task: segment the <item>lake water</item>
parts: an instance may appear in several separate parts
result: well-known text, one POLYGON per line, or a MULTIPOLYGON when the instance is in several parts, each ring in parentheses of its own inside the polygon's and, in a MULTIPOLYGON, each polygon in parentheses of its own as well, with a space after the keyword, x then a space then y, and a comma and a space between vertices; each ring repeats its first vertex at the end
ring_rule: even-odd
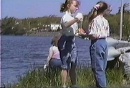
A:
MULTIPOLYGON (((38 37, 20 36, 2 36, 1 41, 1 46, 2 44, 1 51, 1 78, 2 84, 13 83, 19 82, 18 81, 19 77, 24 76, 25 76, 28 71, 30 71, 35 68, 41 67, 45 64, 47 56, 48 56, 48 52, 50 45, 50 44, 52 37, 38 37)), ((90 64, 90 60, 89 51, 90 41, 78 38, 77 37, 76 42, 78 49, 78 65, 83 66, 89 66, 90 64)))

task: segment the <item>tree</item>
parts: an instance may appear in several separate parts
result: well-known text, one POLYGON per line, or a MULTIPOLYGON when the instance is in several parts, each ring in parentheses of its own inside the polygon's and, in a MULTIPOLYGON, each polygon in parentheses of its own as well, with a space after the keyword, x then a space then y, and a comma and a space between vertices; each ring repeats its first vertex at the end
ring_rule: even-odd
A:
POLYGON ((6 35, 11 34, 13 34, 15 24, 16 20, 14 17, 9 17, 11 18, 5 17, 3 20, 2 18, 1 29, 2 30, 1 33, 6 35))
MULTIPOLYGON (((123 6, 123 13, 130 13, 130 3, 125 3, 123 6)), ((121 7, 119 7, 119 9, 117 13, 118 14, 122 13, 121 12, 121 7)))

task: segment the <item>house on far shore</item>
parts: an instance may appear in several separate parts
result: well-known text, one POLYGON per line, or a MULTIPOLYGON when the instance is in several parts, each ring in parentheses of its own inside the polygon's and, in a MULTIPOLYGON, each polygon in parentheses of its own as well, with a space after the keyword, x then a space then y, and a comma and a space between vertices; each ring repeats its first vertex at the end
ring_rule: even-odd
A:
POLYGON ((56 31, 61 29, 61 25, 59 24, 50 24, 51 31, 56 31))
POLYGON ((52 23, 50 24, 45 24, 41 25, 43 26, 43 28, 39 30, 43 31, 58 31, 62 29, 61 25, 60 24, 52 23))

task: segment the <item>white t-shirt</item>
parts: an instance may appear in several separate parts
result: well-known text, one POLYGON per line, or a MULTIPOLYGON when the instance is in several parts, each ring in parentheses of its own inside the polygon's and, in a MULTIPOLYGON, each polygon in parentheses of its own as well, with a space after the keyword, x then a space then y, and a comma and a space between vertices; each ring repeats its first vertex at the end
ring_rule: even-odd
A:
POLYGON ((47 60, 49 61, 51 58, 60 59, 60 53, 58 49, 59 48, 55 46, 51 46, 49 50, 49 54, 47 60))
MULTIPOLYGON (((74 19, 74 18, 73 14, 72 14, 67 11, 66 11, 64 16, 63 14, 63 17, 61 19, 61 24, 65 24, 65 23, 70 21, 74 19)), ((70 26, 74 29, 73 30, 74 34, 76 34, 76 32, 78 29, 78 23, 76 21, 75 23, 70 26)), ((68 29, 66 28, 65 28, 62 26, 63 31, 64 29, 68 29)))

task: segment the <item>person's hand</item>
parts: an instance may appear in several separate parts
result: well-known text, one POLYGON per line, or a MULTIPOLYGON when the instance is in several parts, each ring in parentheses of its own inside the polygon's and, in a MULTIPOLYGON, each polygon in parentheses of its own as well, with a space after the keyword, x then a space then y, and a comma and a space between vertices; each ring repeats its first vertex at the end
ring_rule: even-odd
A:
POLYGON ((79 35, 86 35, 86 33, 81 27, 79 30, 79 35))
POLYGON ((81 27, 75 35, 78 36, 86 36, 86 33, 81 27))
POLYGON ((47 67, 47 66, 45 63, 44 67, 44 71, 47 67))
POLYGON ((76 19, 77 17, 79 21, 83 21, 83 17, 82 13, 77 13, 75 17, 76 19))

